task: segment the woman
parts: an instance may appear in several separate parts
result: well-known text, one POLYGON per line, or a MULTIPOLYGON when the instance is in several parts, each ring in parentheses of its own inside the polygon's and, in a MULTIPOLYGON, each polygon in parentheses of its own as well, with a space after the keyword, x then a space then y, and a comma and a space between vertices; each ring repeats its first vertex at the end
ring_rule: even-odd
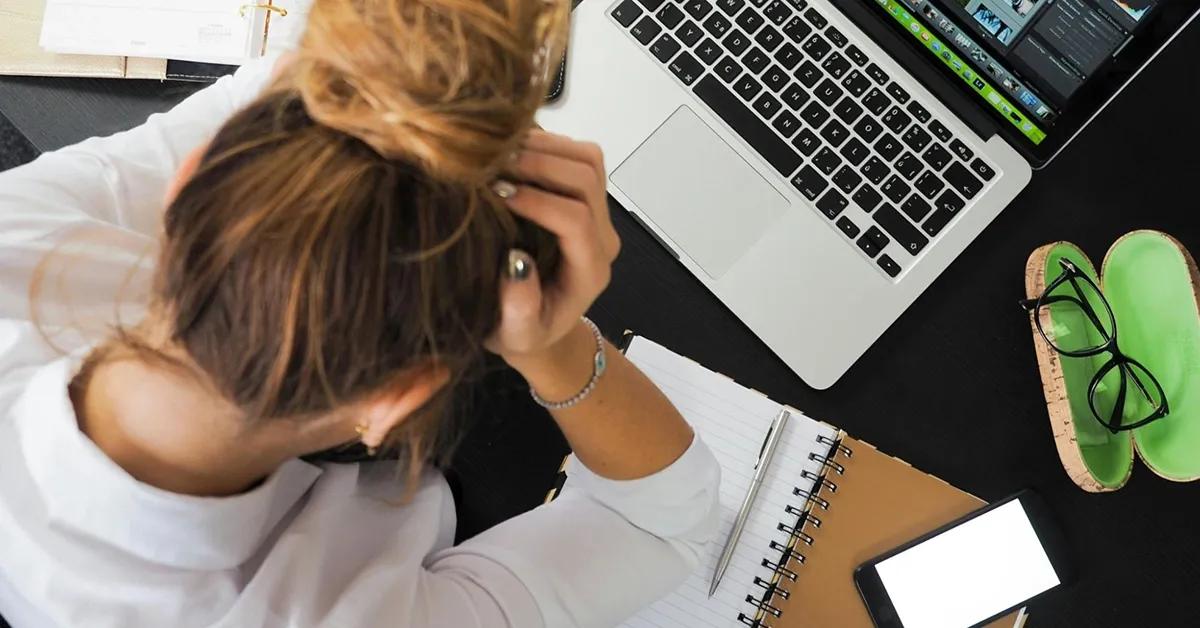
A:
POLYGON ((564 20, 565 7, 529 0, 318 0, 301 51, 287 64, 253 64, 130 132, 64 149, 0 176, 0 612, 16 628, 39 626, 611 626, 676 586, 693 570, 716 523, 718 468, 711 454, 654 386, 580 318, 605 285, 619 245, 607 214, 603 163, 596 147, 530 129, 564 20), (570 488, 560 499, 453 547, 454 511, 446 482, 430 467, 454 440, 445 409, 486 346, 523 375, 569 439, 575 456, 570 488), (401 452, 401 474, 392 463, 314 464, 300 458, 357 442, 401 452), (86 335, 96 317, 113 329, 99 342, 86 335))

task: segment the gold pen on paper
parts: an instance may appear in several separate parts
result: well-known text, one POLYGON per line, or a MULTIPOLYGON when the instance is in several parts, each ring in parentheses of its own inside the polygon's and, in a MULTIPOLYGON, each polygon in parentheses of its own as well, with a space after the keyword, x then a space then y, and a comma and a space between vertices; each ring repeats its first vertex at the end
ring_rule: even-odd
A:
POLYGON ((741 536, 759 490, 764 480, 790 415, 787 409, 782 409, 773 421, 755 467, 755 472, 732 529, 727 539, 710 584, 709 597, 714 595, 731 560, 737 544, 741 536))

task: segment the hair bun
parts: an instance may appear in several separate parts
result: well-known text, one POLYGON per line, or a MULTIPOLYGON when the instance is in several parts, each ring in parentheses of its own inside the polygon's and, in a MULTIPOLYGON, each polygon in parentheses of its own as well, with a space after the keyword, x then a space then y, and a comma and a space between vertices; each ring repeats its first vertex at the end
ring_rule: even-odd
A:
POLYGON ((569 5, 562 0, 551 3, 544 0, 317 0, 291 77, 310 115, 316 122, 360 139, 386 158, 412 161, 432 176, 448 181, 473 182, 494 176, 503 156, 514 150, 521 136, 530 126, 548 88, 549 59, 559 51, 569 5))

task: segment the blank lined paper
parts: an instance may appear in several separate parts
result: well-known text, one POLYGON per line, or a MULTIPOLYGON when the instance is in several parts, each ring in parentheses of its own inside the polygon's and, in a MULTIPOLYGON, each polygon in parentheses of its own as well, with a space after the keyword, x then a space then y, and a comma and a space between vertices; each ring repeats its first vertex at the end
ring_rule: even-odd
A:
POLYGON ((803 500, 792 495, 794 486, 810 491, 814 482, 802 478, 802 472, 822 473, 822 464, 809 459, 810 452, 825 455, 829 447, 818 442, 817 437, 836 438, 836 430, 792 410, 778 449, 764 481, 733 558, 714 597, 708 598, 708 589, 716 565, 754 473, 755 464, 771 422, 783 407, 761 395, 643 338, 635 338, 625 355, 658 385, 714 453, 723 470, 720 492, 722 513, 720 531, 707 550, 700 567, 680 588, 621 625, 627 628, 723 628, 742 625, 737 619, 739 612, 753 615, 754 607, 745 600, 749 594, 759 599, 764 590, 753 583, 755 576, 770 580, 771 571, 761 565, 763 558, 779 559, 779 552, 768 547, 771 541, 787 544, 788 534, 777 529, 779 523, 794 524, 797 517, 784 512, 788 504, 804 507, 803 500))

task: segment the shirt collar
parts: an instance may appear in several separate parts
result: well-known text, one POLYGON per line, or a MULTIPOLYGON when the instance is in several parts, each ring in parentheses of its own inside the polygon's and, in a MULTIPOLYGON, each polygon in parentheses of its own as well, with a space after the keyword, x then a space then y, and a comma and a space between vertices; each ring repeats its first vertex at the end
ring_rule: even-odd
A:
POLYGON ((105 542, 150 562, 185 569, 233 569, 248 560, 288 511, 300 501, 322 472, 320 468, 299 460, 290 460, 253 491, 230 497, 196 497, 172 493, 139 482, 106 456, 78 427, 76 415, 68 393, 68 385, 78 370, 82 356, 77 355, 54 362, 38 371, 13 409, 21 448, 45 506, 50 524, 105 542))

